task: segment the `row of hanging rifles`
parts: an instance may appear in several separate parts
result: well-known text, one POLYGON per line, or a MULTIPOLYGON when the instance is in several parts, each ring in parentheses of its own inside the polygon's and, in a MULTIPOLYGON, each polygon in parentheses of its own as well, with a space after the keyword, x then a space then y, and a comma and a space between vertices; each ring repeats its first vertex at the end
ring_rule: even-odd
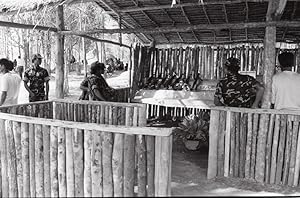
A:
POLYGON ((174 90, 176 90, 197 91, 199 87, 203 81, 203 79, 201 78, 199 73, 190 74, 187 78, 185 74, 177 75, 174 71, 173 74, 168 74, 168 75, 164 77, 160 74, 159 74, 157 78, 155 75, 151 75, 149 78, 145 78, 144 81, 139 83, 139 89, 157 90, 161 89, 174 90))

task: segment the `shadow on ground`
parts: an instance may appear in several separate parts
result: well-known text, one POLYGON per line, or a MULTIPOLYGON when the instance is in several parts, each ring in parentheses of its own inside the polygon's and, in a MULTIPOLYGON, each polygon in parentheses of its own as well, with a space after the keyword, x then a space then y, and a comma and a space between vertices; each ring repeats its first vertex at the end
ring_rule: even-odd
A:
POLYGON ((196 151, 190 151, 186 149, 180 141, 174 141, 173 145, 172 166, 172 179, 171 190, 172 196, 242 196, 260 196, 264 197, 269 196, 300 196, 300 189, 293 187, 285 187, 278 185, 263 184, 243 179, 225 178, 217 178, 209 180, 206 179, 208 162, 208 147, 203 147, 196 151))

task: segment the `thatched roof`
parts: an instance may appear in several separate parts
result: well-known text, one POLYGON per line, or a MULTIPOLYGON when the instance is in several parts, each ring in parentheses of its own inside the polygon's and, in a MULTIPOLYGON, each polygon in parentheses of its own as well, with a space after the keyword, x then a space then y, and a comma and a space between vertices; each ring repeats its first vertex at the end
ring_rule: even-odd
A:
POLYGON ((51 5, 58 2, 61 2, 61 0, 0 0, 0 8, 1 12, 6 12, 20 10, 20 11, 25 10, 35 10, 39 9, 39 8, 49 4, 51 5))
MULTIPOLYGON (((122 32, 135 32, 144 43, 148 43, 154 41, 158 44, 186 43, 190 44, 195 43, 223 43, 246 42, 263 42, 265 34, 266 18, 268 7, 268 0, 176 0, 177 3, 171 7, 172 0, 100 0, 95 2, 117 20, 121 17, 122 23, 122 27, 126 29, 122 32)), ((300 37, 300 0, 289 0, 286 5, 280 19, 275 22, 277 25, 277 41, 299 43, 300 37)), ((7 10, 18 9, 18 6, 33 7, 43 3, 60 2, 57 0, 0 0, 0 8, 2 12, 7 10)), ((61 2, 68 4, 76 2, 91 2, 91 0, 66 0, 61 2)))

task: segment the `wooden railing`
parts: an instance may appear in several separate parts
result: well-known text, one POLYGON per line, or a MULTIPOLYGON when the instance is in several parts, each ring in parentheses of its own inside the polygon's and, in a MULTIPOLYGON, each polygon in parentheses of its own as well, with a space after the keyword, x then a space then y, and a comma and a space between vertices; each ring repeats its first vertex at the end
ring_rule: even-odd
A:
POLYGON ((27 116, 45 118, 53 118, 53 101, 42 101, 40 102, 28 103, 15 105, 3 106, 0 107, 0 112, 14 114, 27 116))
POLYGON ((34 118, 30 116, 15 115, 6 113, 0 113, 1 184, 1 197, 44 197, 57 196, 61 197, 122 196, 171 196, 171 180, 172 129, 145 127, 145 114, 140 114, 145 111, 144 105, 123 103, 123 107, 118 104, 97 102, 83 101, 74 102, 61 100, 57 100, 52 103, 54 110, 54 117, 59 119, 34 118), (70 116, 64 113, 67 108, 78 105, 83 106, 100 108, 95 114, 91 114, 88 120, 95 123, 85 123, 81 121, 68 121, 62 119, 66 118, 72 120, 80 119, 75 113, 70 116), (104 118, 101 117, 101 107, 112 109, 117 108, 121 114, 108 114, 108 120, 106 120, 108 111, 104 111, 104 118), (104 120, 103 125, 96 122, 104 120))
POLYGON ((92 101, 66 100, 54 100, 54 115, 55 119, 72 121, 90 123, 106 124, 115 125, 138 126, 146 126, 146 104, 130 103, 104 102, 92 101))
POLYGON ((263 109, 229 108, 223 107, 216 107, 211 109, 209 136, 209 148, 208 179, 218 176, 245 178, 251 180, 255 180, 259 182, 292 186, 299 186, 300 160, 300 140, 299 133, 300 111, 290 111, 263 109))

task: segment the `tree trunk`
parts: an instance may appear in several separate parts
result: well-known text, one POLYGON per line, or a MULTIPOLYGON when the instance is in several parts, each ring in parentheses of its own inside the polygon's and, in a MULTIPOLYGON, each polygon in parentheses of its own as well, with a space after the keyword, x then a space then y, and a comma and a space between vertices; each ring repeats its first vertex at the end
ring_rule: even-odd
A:
POLYGON ((96 52, 97 61, 100 61, 99 56, 99 51, 98 42, 95 42, 96 52))
POLYGON ((83 59, 84 73, 86 77, 87 75, 87 66, 86 53, 85 38, 82 38, 82 43, 83 55, 83 59))
POLYGON ((64 79, 65 77, 64 82, 64 94, 66 97, 69 93, 69 86, 68 79, 70 64, 70 60, 72 55, 71 50, 71 46, 69 45, 66 51, 67 53, 65 57, 66 57, 65 60, 65 72, 64 79))
POLYGON ((80 75, 81 73, 81 52, 80 54, 81 46, 81 42, 79 42, 78 45, 78 58, 77 71, 77 75, 80 75))
POLYGON ((50 34, 52 33, 48 32, 47 33, 45 36, 46 40, 45 38, 46 42, 46 54, 45 58, 46 57, 45 59, 47 60, 46 66, 45 64, 45 67, 47 70, 50 76, 51 72, 51 38, 50 34))

